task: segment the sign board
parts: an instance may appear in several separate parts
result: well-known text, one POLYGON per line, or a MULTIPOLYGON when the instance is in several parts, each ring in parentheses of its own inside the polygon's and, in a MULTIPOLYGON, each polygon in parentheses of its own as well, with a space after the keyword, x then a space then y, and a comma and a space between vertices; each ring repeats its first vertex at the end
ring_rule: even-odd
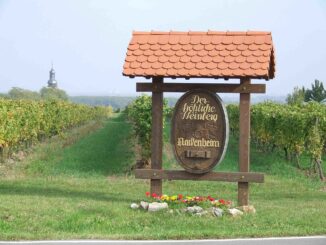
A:
POLYGON ((219 96, 209 91, 203 90, 191 90, 182 96, 178 101, 175 107, 172 122, 171 140, 176 158, 182 167, 187 171, 193 173, 205 173, 210 171, 223 160, 226 150, 228 142, 229 130, 228 119, 226 110, 219 96))

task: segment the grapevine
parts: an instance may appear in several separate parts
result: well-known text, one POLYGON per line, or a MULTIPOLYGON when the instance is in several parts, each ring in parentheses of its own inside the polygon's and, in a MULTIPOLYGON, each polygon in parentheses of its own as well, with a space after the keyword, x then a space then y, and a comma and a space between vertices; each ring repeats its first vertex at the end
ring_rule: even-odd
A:
POLYGON ((108 107, 93 107, 61 101, 43 101, 21 100, 16 100, 0 99, 0 154, 13 148, 22 145, 27 145, 38 141, 46 137, 50 137, 54 135, 61 134, 66 130, 73 127, 81 125, 88 121, 108 116, 112 112, 112 108, 108 107))
MULTIPOLYGON (((322 156, 326 143, 326 106, 322 104, 314 102, 310 102, 302 105, 285 105, 268 102, 264 103, 258 104, 251 106, 251 138, 262 150, 267 152, 272 151, 276 148, 283 150, 286 158, 295 162, 300 169, 300 156, 304 153, 310 155, 313 167, 317 168, 320 178, 324 178, 321 166, 322 156)), ((235 105, 227 105, 230 124, 230 130, 238 136, 239 128, 239 108, 235 105)))

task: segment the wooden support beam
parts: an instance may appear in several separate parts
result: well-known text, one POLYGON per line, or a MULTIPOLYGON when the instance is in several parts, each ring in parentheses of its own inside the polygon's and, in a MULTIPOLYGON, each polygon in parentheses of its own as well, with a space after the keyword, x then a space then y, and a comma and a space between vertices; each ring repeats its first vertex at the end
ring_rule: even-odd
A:
POLYGON ((243 84, 245 83, 237 84, 225 84, 227 83, 219 84, 197 83, 136 83, 136 91, 139 92, 186 92, 193 89, 203 89, 208 90, 215 93, 219 92, 220 93, 265 93, 266 89, 266 84, 243 84))
MULTIPOLYGON (((163 137, 163 92, 152 92, 152 124, 151 147, 151 168, 154 170, 162 170, 162 159, 163 137)), ((162 193, 162 180, 158 179, 151 179, 151 185, 150 192, 155 193, 161 195, 162 193)), ((163 83, 163 77, 153 77, 152 82, 153 82, 153 86, 157 86, 163 83)))
MULTIPOLYGON (((240 93, 240 104, 239 108, 240 114, 239 122, 240 126, 239 131, 240 129, 239 146, 239 172, 249 172, 250 162, 250 93, 240 93)), ((239 206, 249 205, 249 182, 238 182, 238 202, 239 206)), ((243 78, 245 79, 241 79, 241 85, 246 86, 250 86, 250 79, 243 78)))
POLYGON ((186 171, 182 170, 165 170, 143 169, 135 169, 135 177, 139 179, 149 179, 160 180, 164 179, 175 180, 195 180, 216 181, 220 181, 246 183, 250 182, 259 183, 264 183, 264 174, 259 173, 237 172, 210 172, 202 174, 198 174, 190 173, 186 171))

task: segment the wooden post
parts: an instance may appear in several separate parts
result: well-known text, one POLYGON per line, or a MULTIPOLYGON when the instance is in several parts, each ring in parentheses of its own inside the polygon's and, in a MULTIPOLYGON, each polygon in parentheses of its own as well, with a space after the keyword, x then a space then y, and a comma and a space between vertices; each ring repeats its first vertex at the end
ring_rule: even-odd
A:
MULTIPOLYGON (((239 108, 240 112, 240 116, 239 120, 240 126, 239 149, 239 172, 249 172, 250 152, 250 93, 240 93, 240 104, 239 108)), ((238 182, 238 205, 241 206, 248 205, 249 201, 249 182, 238 182)), ((250 78, 241 78, 241 84, 245 86, 250 84, 250 78)))
MULTIPOLYGON (((152 124, 151 147, 151 168, 153 169, 162 170, 162 158, 163 138, 162 133, 163 135, 163 92, 152 92, 152 124)), ((151 185, 150 192, 160 195, 162 194, 162 179, 151 179, 151 185)), ((158 84, 163 84, 163 77, 152 77, 153 87, 158 84)))

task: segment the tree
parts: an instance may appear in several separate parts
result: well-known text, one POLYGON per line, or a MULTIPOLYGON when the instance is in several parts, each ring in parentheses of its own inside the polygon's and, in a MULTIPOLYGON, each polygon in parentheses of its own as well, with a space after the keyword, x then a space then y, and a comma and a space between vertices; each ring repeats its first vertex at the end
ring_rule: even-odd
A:
POLYGON ((316 79, 314 83, 313 85, 312 83, 312 89, 307 89, 305 93, 305 100, 306 102, 311 101, 322 102, 326 100, 326 90, 325 90, 322 82, 316 79))
POLYGON ((286 102, 290 105, 302 104, 304 102, 305 96, 305 89, 304 87, 300 88, 299 87, 295 87, 292 93, 287 95, 286 102))
POLYGON ((13 87, 8 93, 8 97, 11 99, 24 99, 35 100, 39 100, 40 98, 40 94, 34 91, 29 91, 31 90, 24 89, 17 87, 13 87))
POLYGON ((62 100, 66 101, 68 100, 68 96, 66 92, 63 90, 57 88, 47 87, 43 87, 40 92, 41 98, 45 100, 62 100))

